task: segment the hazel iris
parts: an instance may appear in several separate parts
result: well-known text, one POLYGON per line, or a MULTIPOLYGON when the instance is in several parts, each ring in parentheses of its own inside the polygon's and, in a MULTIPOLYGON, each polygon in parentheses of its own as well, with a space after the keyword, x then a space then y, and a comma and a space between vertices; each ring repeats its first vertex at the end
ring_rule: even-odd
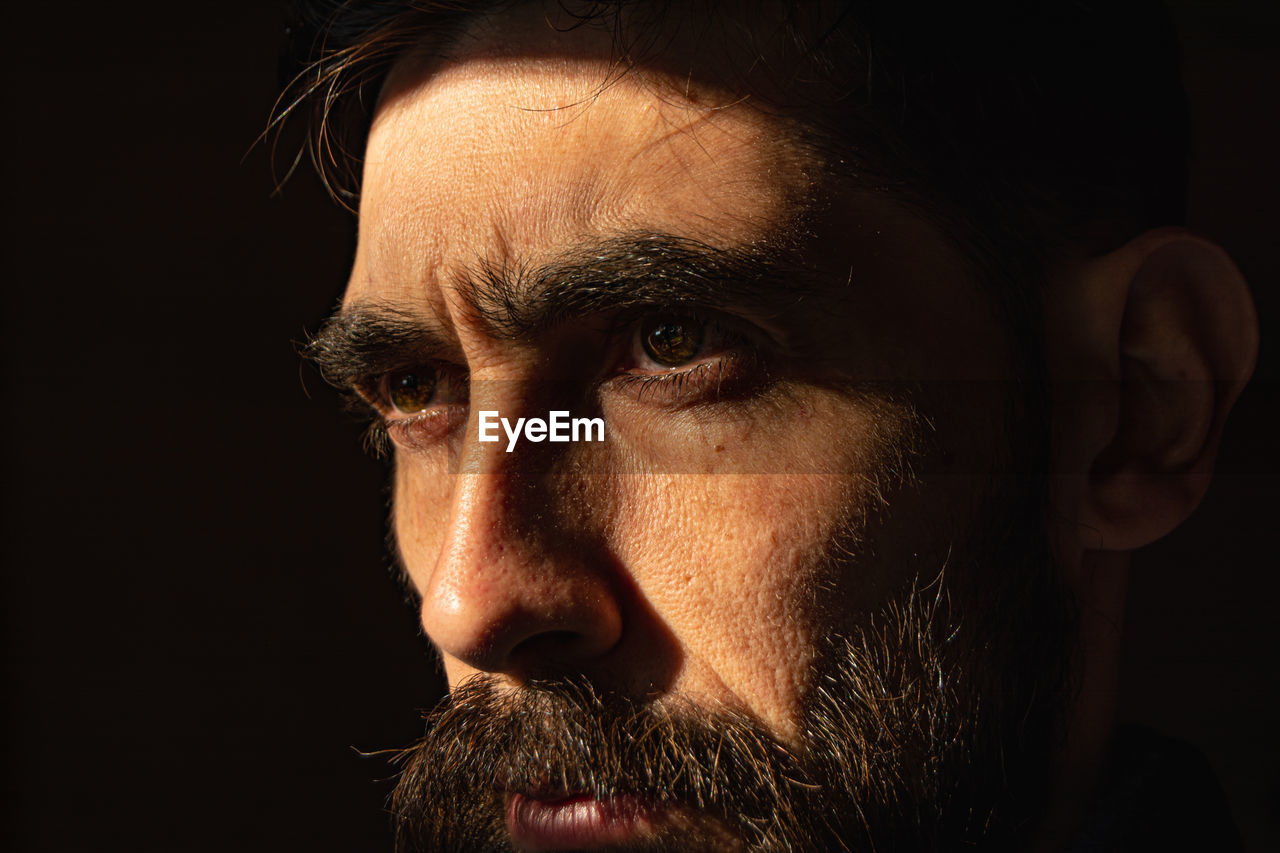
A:
POLYGON ((435 375, 425 372, 400 372, 388 376, 388 397, 393 406, 398 410, 405 413, 415 413, 426 409, 432 402, 437 386, 437 379, 435 375))
POLYGON ((704 330, 703 324, 691 318, 660 317, 645 323, 641 328, 641 340, 646 355, 663 366, 672 367, 686 363, 696 356, 702 345, 704 330))

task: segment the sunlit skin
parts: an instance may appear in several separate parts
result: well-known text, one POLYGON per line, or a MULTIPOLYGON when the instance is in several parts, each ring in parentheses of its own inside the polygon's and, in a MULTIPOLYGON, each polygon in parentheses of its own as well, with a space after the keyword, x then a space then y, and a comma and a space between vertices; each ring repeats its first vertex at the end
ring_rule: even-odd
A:
MULTIPOLYGON (((815 634, 831 630, 830 616, 815 607, 815 590, 836 587, 851 601, 846 617, 890 591, 828 554, 837 533, 873 509, 872 478, 901 426, 888 406, 822 385, 840 379, 1001 377, 998 348, 948 347, 957 334, 998 341, 999 328, 961 261, 929 227, 898 212, 881 222, 868 202, 834 206, 817 225, 840 226, 849 237, 834 245, 814 236, 809 254, 831 273, 832 297, 777 333, 825 354, 820 365, 787 365, 796 374, 762 400, 735 405, 732 412, 678 410, 605 388, 606 447, 574 450, 594 455, 586 476, 533 477, 525 468, 545 464, 476 440, 475 411, 494 408, 508 417, 545 415, 538 382, 564 376, 569 362, 599 351, 599 342, 572 328, 520 349, 476 329, 451 293, 450 282, 480 259, 540 263, 584 242, 639 231, 686 236, 721 248, 767 238, 806 217, 812 167, 781 130, 748 105, 689 105, 628 78, 598 93, 607 66, 583 60, 478 58, 457 61, 420 82, 408 70, 393 80, 369 137, 358 252, 345 304, 391 304, 443 326, 455 340, 473 388, 459 475, 444 475, 443 447, 398 453, 395 478, 395 530, 404 564, 423 600, 422 625, 442 654, 450 684, 481 671, 502 673, 516 682, 538 671, 567 668, 638 694, 672 692, 749 711, 787 739, 803 701, 815 634), (834 329, 825 312, 838 300, 850 315, 834 329), (693 474, 745 468, 766 473, 693 474)), ((992 433, 953 417, 955 441, 989 454, 992 433)), ((903 551, 926 552, 918 538, 903 551)))
MULTIPOLYGON (((977 493, 1005 461, 1009 352, 1004 323, 961 254, 936 227, 883 195, 833 180, 788 121, 733 89, 643 69, 622 76, 610 60, 609 35, 588 29, 553 32, 532 15, 477 26, 445 62, 401 61, 384 89, 367 144, 357 251, 344 308, 392 308, 430 327, 450 345, 439 361, 469 380, 469 398, 441 398, 439 416, 411 430, 395 430, 394 531, 407 576, 421 599, 422 627, 440 653, 451 687, 479 673, 499 675, 514 688, 537 676, 573 673, 608 689, 658 701, 669 694, 750 714, 785 743, 796 744, 819 642, 860 622, 916 579, 932 580, 971 520, 977 493), (633 234, 672 235, 724 250, 790 241, 821 281, 804 301, 768 315, 730 307, 707 322, 697 353, 673 368, 647 360, 634 330, 655 317, 683 316, 660 305, 619 332, 611 316, 565 325, 525 342, 497 336, 471 312, 457 285, 479 267, 536 267, 583 248, 633 234), (576 445, 480 443, 476 412, 492 409, 513 420, 565 407, 565 388, 606 419, 606 442, 576 445), (701 367, 740 381, 748 391, 721 399, 714 383, 689 383, 678 393, 644 391, 624 379, 701 367), (904 457, 919 477, 900 479, 904 457)), ((1082 440, 1071 470, 1084 471, 1097 447, 1082 440)), ((1079 477, 1062 481, 1075 501, 1088 491, 1079 477)), ((1082 548, 1073 540, 1062 549, 1081 562, 1082 548)))

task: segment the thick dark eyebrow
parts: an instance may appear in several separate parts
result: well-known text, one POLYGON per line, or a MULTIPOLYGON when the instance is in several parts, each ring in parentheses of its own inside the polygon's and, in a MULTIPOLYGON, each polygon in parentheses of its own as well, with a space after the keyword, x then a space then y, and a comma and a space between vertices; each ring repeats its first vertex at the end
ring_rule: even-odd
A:
POLYGON ((397 370, 440 359, 457 348, 444 333, 416 316, 393 307, 379 304, 358 304, 336 312, 300 349, 301 355, 314 363, 328 383, 345 390, 356 390, 363 381, 397 370))
POLYGON ((782 313, 802 300, 818 285, 814 273, 796 261, 797 254, 784 242, 762 243, 726 249, 667 234, 639 234, 616 238, 569 252, 552 262, 532 269, 518 264, 482 263, 457 288, 474 318, 496 339, 532 340, 559 325, 595 315, 655 307, 721 310, 765 319, 782 313))
MULTIPOLYGON (((479 264, 455 285, 473 319, 497 340, 533 340, 562 324, 606 313, 622 313, 641 308, 722 310, 765 320, 786 314, 817 288, 817 277, 795 259, 795 253, 779 241, 726 249, 671 235, 647 233, 616 238, 568 252, 551 262, 532 269, 517 262, 479 264)), ((316 364, 327 381, 342 389, 356 389, 363 380, 457 352, 456 346, 443 331, 402 309, 377 303, 358 303, 336 312, 301 350, 302 355, 316 364)))

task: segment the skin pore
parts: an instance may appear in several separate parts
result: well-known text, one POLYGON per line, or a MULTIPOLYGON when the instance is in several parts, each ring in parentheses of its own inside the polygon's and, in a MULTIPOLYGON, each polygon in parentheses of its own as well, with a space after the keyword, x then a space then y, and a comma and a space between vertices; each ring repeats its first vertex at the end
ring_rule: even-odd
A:
MULTIPOLYGON (((533 5, 475 24, 445 58, 412 57, 399 63, 384 88, 366 148, 358 249, 342 312, 321 349, 362 354, 346 381, 378 411, 394 449, 394 539, 425 628, 460 699, 456 715, 435 720, 450 736, 435 745, 468 772, 494 770, 474 817, 487 844, 504 845, 522 802, 575 795, 641 816, 594 823, 593 836, 511 832, 528 849, 638 849, 695 831, 706 847, 786 849, 785 835, 753 834, 731 823, 752 802, 721 804, 710 820, 700 819, 696 802, 716 784, 646 780, 627 740, 589 734, 591 719, 637 720, 714 765, 722 744, 707 731, 732 732, 754 768, 832 788, 831 799, 872 837, 894 828, 882 821, 925 822, 913 809, 982 756, 1005 756, 1003 713, 1021 720, 1039 686, 1043 703, 1065 661, 1043 660, 1043 684, 1018 679, 1013 630, 1043 614, 1049 646, 1071 647, 1039 577, 1051 543, 1065 582, 1083 603, 1093 667, 1076 666, 1083 696, 1071 726, 1072 755, 1082 756, 1060 780, 1051 833, 1076 821, 1109 726, 1107 661, 1114 656, 1124 558, 1081 539, 1084 525, 1125 549, 1172 527, 1199 495, 1152 503, 1171 480, 1153 476, 1138 483, 1115 450, 1097 477, 1095 461, 1124 433, 1124 454, 1145 451, 1150 429, 1128 428, 1134 408, 1115 389, 1123 364, 1187 373, 1166 355, 1173 344, 1140 340, 1169 288, 1129 284, 1178 235, 1133 245, 1090 264, 1068 264, 1049 285, 1046 316, 1048 359, 1069 399, 1055 399, 1054 477, 1046 495, 1018 478, 1036 463, 1010 413, 1014 386, 1008 319, 937 226, 879 191, 834 179, 791 120, 744 96, 713 73, 669 75, 657 65, 620 72, 607 31, 546 25, 552 12, 533 5), (477 440, 477 412, 544 417, 553 408, 604 418, 606 441, 581 445, 523 445, 514 453, 477 440), (655 360, 652 333, 674 328, 697 343, 674 360, 655 360), (541 300, 578 306, 515 333, 511 320, 541 300), (952 715, 963 727, 914 748, 906 728, 952 715), (710 728, 664 728, 647 714, 706 713, 710 728), (564 755, 574 748, 615 775, 597 787, 564 755), (910 696, 838 721, 882 684, 884 696, 910 696), (922 601, 954 596, 954 612, 934 627, 922 601), (1054 508, 1048 542, 1004 528, 1039 530, 1040 501, 1054 508), (963 667, 916 637, 955 637, 963 667), (644 785, 670 785, 676 803, 654 811, 644 785), (876 759, 872 727, 902 737, 876 759), (975 751, 964 755, 932 755, 947 738, 975 751), (580 723, 576 746, 548 718, 580 723), (857 730, 852 742, 814 733, 841 726, 857 730), (504 766, 494 738, 528 766, 504 766), (578 699, 559 698, 548 684, 572 684, 578 699), (849 679, 849 658, 871 676, 849 679), (515 708, 500 729, 483 723, 515 708)), ((1210 454, 1234 392, 1199 402, 1207 427, 1167 443, 1192 468, 1210 454)), ((1242 382, 1251 360, 1247 343, 1214 355, 1201 374, 1242 382)), ((1060 720, 1045 715, 1019 747, 1039 758, 1060 720)), ((974 836, 972 827, 920 835, 935 844, 974 836)), ((1207 243, 1182 249, 1209 268, 1207 243)), ((1248 306, 1217 321, 1247 325, 1248 306)), ((695 46, 674 43, 668 55, 688 58, 695 46)), ((406 776, 430 791, 420 766, 406 776)))

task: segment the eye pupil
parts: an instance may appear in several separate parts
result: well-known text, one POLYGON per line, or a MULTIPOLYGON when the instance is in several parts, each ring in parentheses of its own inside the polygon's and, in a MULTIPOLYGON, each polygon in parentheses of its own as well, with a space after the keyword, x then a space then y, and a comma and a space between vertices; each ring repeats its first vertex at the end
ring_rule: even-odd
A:
POLYGON ((701 346, 703 333, 703 326, 696 321, 688 319, 665 318, 649 325, 643 336, 643 344, 647 355, 664 366, 676 366, 687 362, 695 356, 701 346))
POLYGON ((436 387, 435 376, 425 376, 409 372, 405 372, 389 376, 388 387, 388 395, 391 402, 399 411, 409 413, 421 411, 430 406, 436 387))

